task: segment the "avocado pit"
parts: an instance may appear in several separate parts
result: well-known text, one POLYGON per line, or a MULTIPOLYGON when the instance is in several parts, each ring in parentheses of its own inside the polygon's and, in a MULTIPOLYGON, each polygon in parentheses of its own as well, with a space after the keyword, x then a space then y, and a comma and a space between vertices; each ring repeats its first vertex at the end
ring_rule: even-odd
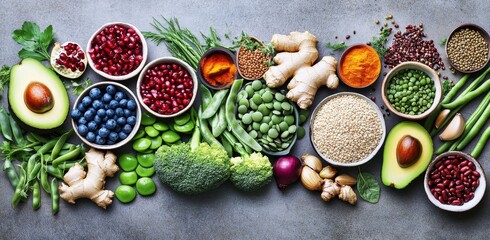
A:
POLYGON ((26 88, 24 92, 24 101, 27 107, 32 111, 36 113, 44 113, 52 109, 54 105, 54 101, 53 96, 49 88, 45 85, 39 82, 31 82, 26 88))
POLYGON ((406 168, 414 164, 420 158, 422 151, 422 146, 419 140, 410 135, 404 135, 399 141, 397 145, 396 154, 397 161, 400 167, 406 168))

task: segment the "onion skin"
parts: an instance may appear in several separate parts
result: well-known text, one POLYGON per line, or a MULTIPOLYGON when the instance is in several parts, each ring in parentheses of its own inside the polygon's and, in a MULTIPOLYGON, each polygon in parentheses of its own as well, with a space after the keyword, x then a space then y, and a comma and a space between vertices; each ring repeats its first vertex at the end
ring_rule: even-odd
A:
POLYGON ((296 157, 292 156, 285 156, 280 158, 273 164, 273 174, 277 184, 278 188, 283 192, 287 186, 297 181, 301 174, 302 165, 300 160, 296 157))

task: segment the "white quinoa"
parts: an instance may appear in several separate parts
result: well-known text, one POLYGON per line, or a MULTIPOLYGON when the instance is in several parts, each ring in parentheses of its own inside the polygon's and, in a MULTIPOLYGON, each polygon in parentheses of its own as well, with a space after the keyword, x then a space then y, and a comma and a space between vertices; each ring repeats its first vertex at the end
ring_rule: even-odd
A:
POLYGON ((349 95, 342 95, 333 98, 320 107, 315 116, 312 125, 312 140, 318 151, 324 156, 334 161, 341 163, 353 163, 361 161, 369 155, 377 146, 382 137, 382 125, 378 116, 374 108, 364 99, 357 96, 349 95))

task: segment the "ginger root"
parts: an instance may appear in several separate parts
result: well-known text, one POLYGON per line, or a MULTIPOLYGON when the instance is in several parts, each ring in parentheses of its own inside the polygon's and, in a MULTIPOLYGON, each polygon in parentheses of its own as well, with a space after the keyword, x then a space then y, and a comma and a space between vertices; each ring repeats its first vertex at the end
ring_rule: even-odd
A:
POLYGON ((333 180, 329 179, 325 179, 324 181, 323 188, 323 192, 321 193, 321 197, 323 200, 327 202, 331 199, 340 194, 340 189, 339 185, 334 182, 333 180))
POLYGON ((86 154, 86 159, 88 166, 88 172, 85 172, 83 167, 78 163, 69 169, 69 171, 65 174, 63 179, 66 184, 62 183, 59 187, 60 197, 71 204, 75 204, 75 200, 82 198, 89 198, 100 207, 105 208, 112 203, 112 199, 115 194, 109 190, 103 190, 105 183, 105 177, 112 177, 119 169, 116 163, 117 156, 109 151, 105 152, 96 150, 92 148, 86 154))
POLYGON ((339 198, 344 201, 348 202, 352 205, 355 205, 357 201, 357 196, 352 187, 348 186, 349 185, 345 185, 341 187, 340 190, 339 198))
POLYGON ((271 43, 276 51, 284 51, 276 55, 273 60, 278 66, 271 66, 264 76, 266 83, 269 87, 274 88, 281 86, 290 78, 294 76, 288 85, 288 92, 286 97, 292 101, 296 102, 300 108, 306 109, 312 104, 318 88, 324 85, 331 89, 335 89, 338 86, 339 80, 335 73, 337 62, 334 57, 328 56, 324 57, 315 65, 311 66, 318 57, 318 51, 316 47, 317 40, 315 36, 307 32, 292 32, 288 35, 275 34, 272 38, 271 43))

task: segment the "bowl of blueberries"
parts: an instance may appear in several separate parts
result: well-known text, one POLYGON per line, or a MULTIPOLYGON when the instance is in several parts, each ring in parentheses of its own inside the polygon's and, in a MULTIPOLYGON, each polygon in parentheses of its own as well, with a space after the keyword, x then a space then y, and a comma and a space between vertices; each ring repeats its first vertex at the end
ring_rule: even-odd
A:
POLYGON ((114 82, 99 82, 84 90, 77 99, 71 111, 72 122, 73 128, 80 139, 86 144, 93 148, 106 150, 118 148, 131 140, 138 130, 141 120, 141 109, 137 102, 135 95, 124 85, 114 82))

